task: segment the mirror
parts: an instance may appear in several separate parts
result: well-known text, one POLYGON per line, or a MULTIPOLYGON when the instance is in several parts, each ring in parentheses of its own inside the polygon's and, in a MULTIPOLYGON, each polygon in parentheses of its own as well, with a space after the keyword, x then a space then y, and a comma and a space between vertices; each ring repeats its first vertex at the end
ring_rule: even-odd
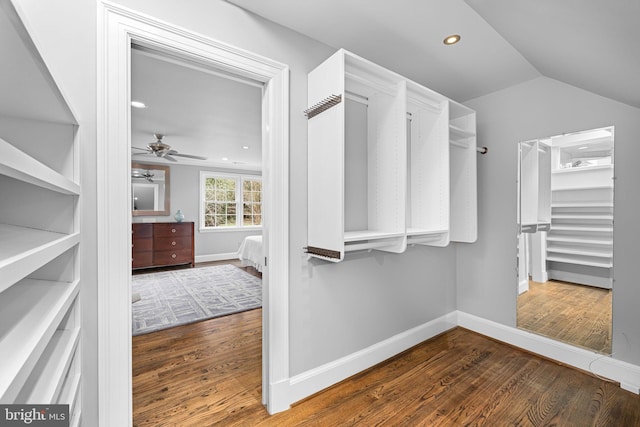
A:
POLYGON ((131 178, 132 216, 163 216, 170 215, 170 171, 169 166, 156 165, 136 163, 131 163, 131 178))
POLYGON ((614 127, 599 129, 560 135, 518 143, 518 231, 517 263, 518 269, 517 326, 522 329, 576 346, 611 355, 613 266, 614 158, 614 127))

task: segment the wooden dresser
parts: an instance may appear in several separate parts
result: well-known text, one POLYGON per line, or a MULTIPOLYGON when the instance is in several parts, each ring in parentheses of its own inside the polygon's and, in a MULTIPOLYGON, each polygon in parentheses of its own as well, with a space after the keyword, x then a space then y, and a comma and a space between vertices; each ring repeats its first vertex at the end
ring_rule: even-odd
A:
POLYGON ((194 222, 185 222, 177 223, 132 223, 132 269, 188 264, 194 267, 194 222))

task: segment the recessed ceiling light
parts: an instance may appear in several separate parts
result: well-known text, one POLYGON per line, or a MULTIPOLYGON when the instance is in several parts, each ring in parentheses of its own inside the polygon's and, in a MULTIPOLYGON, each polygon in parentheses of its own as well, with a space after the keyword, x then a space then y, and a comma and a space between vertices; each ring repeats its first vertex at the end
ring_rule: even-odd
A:
POLYGON ((581 150, 588 149, 588 146, 582 146, 577 149, 581 150))
POLYGON ((246 145, 242 146, 243 149, 248 150, 250 147, 246 145))
POLYGON ((226 161, 230 160, 226 157, 222 157, 221 160, 226 161))
POLYGON ((137 108, 146 108, 146 104, 142 102, 138 101, 132 101, 131 104, 132 107, 137 108))
POLYGON ((459 42, 461 38, 461 36, 456 34, 454 34, 446 37, 443 41, 444 44, 447 45, 451 45, 455 44, 459 42))

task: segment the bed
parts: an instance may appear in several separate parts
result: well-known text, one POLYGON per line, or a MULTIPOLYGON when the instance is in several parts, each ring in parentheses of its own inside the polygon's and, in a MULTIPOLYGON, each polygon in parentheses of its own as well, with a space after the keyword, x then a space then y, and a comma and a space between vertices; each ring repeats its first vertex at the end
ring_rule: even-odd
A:
POLYGON ((262 273, 263 267, 264 257, 262 243, 262 235, 257 236, 249 236, 245 237, 238 250, 237 255, 241 263, 245 267, 250 266, 262 273))

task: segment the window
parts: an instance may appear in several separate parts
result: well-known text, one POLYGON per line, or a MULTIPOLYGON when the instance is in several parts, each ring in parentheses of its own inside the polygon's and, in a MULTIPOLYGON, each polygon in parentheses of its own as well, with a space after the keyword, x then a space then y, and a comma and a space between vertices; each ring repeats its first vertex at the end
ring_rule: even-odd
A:
POLYGON ((261 177, 211 173, 201 171, 200 178, 201 203, 200 208, 200 229, 222 229, 252 227, 260 227, 262 223, 262 181, 261 177))

